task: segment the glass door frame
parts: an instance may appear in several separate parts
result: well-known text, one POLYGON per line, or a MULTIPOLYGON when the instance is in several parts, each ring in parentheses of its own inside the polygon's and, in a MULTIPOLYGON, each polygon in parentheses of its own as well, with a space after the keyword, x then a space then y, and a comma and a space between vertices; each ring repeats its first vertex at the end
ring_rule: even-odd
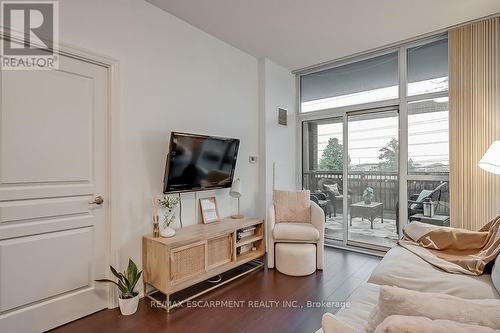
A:
MULTIPOLYGON (((401 138, 399 107, 395 105, 396 106, 391 106, 368 109, 346 112, 343 117, 343 187, 345 190, 349 190, 348 176, 349 172, 348 168, 349 148, 348 124, 349 116, 366 115, 379 113, 394 112, 398 115, 398 146, 401 138)), ((385 252, 389 250, 389 247, 349 240, 349 214, 350 216, 348 197, 344 195, 343 200, 343 225, 343 238, 342 245, 346 247, 353 246, 360 248, 365 248, 371 250, 385 252)), ((398 157, 398 192, 400 191, 401 187, 400 185, 401 181, 399 168, 401 164, 401 155, 399 152, 398 157)), ((400 198, 400 194, 398 193, 398 198, 400 198)))
MULTIPOLYGON (((302 130, 303 122, 310 120, 318 120, 339 117, 343 117, 343 142, 347 148, 347 125, 346 121, 348 113, 362 110, 367 111, 385 108, 398 109, 399 116, 399 202, 404 203, 408 201, 407 186, 409 180, 434 180, 435 176, 421 176, 409 175, 407 166, 408 156, 408 103, 414 101, 448 96, 448 91, 434 92, 412 96, 407 96, 407 87, 408 83, 407 72, 407 49, 425 44, 448 37, 446 35, 440 34, 408 42, 403 45, 368 52, 315 67, 296 72, 296 114, 297 118, 296 129, 298 134, 296 138, 297 142, 296 157, 297 161, 296 168, 300 188, 302 187, 303 169, 303 134, 302 130), (383 54, 390 53, 398 50, 399 97, 395 99, 336 108, 304 113, 300 112, 300 76, 312 73, 383 54)), ((399 205, 399 234, 402 235, 402 229, 408 220, 408 213, 406 205, 399 205)), ((357 247, 348 246, 347 237, 347 228, 344 228, 344 238, 342 242, 334 241, 325 242, 324 244, 344 247, 356 250, 357 247)), ((347 168, 347 155, 344 153, 344 169, 347 168)), ((343 205, 344 212, 347 206, 347 200, 344 200, 343 205)), ((373 249, 379 253, 388 249, 373 249)), ((345 188, 347 180, 344 175, 343 186, 345 188)), ((347 174, 344 170, 343 175, 347 174)))
MULTIPOLYGON (((343 159, 342 182, 342 187, 344 191, 348 189, 348 117, 354 115, 370 114, 388 112, 396 112, 398 115, 398 143, 402 138, 401 121, 401 116, 398 103, 390 102, 380 102, 381 106, 375 106, 371 108, 360 109, 359 106, 349 107, 335 110, 327 116, 319 117, 302 117, 298 123, 297 131, 301 134, 298 136, 300 144, 299 151, 300 179, 303 179, 303 172, 311 171, 305 165, 309 158, 306 145, 302 144, 305 142, 303 127, 309 121, 327 121, 331 119, 342 119, 342 155, 343 159)), ((343 226, 342 231, 342 240, 330 239, 326 239, 324 244, 349 248, 353 247, 378 252, 385 252, 390 249, 387 247, 353 241, 348 241, 348 225, 349 221, 348 210, 348 199, 345 195, 342 202, 342 222, 343 226)), ((402 178, 401 171, 399 170, 398 179, 399 200, 401 200, 401 188, 402 178)), ((402 148, 400 143, 399 154, 399 167, 400 169, 403 160, 401 152, 402 148)), ((399 211, 400 217, 402 208, 407 215, 406 207, 400 204, 399 211)), ((399 234, 401 234, 402 223, 400 226, 399 234)), ((405 197, 406 195, 406 187, 405 189, 405 197)))

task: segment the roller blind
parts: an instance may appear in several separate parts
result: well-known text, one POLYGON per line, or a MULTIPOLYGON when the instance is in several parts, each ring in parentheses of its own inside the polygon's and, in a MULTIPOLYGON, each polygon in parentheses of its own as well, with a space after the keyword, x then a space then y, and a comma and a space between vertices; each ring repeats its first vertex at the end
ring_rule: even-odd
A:
POLYGON ((431 43, 408 49, 407 56, 408 95, 414 95, 431 92, 444 91, 448 89, 448 39, 443 39, 431 43))
MULTIPOLYGON (((391 87, 398 87, 398 58, 397 51, 365 60, 306 75, 301 77, 301 103, 308 102, 324 99, 339 97, 391 87)), ((381 99, 393 98, 397 98, 397 88, 394 91, 384 95, 381 99)), ((345 103, 352 104, 356 104, 356 99, 350 99, 353 101, 345 103)))

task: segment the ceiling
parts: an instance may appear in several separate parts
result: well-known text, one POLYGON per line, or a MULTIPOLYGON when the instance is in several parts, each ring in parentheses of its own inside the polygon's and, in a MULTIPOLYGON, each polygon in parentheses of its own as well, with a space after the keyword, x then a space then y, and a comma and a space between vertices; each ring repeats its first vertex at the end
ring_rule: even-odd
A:
POLYGON ((310 0, 145 0, 212 35, 256 57, 266 57, 292 70, 302 68, 421 35, 474 19, 500 12, 500 0, 310 0))

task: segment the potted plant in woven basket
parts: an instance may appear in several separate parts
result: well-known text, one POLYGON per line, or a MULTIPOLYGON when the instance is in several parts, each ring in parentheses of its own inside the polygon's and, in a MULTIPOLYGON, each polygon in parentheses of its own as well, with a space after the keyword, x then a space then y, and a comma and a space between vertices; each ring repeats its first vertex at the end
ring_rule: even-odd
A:
POLYGON ((107 282, 114 283, 118 287, 120 291, 119 300, 119 304, 122 315, 130 315, 135 313, 138 306, 139 296, 138 292, 134 291, 136 285, 143 271, 139 271, 136 265, 130 258, 129 260, 127 270, 123 272, 118 272, 114 267, 110 266, 110 269, 113 274, 118 280, 117 282, 107 279, 99 279, 94 281, 99 282, 107 282))

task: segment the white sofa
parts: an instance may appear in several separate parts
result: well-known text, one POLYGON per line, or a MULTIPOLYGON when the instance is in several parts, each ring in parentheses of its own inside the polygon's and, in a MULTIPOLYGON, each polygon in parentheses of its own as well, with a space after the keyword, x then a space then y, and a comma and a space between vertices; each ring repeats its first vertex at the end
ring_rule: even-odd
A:
MULTIPOLYGON (((350 307, 343 308, 335 314, 336 318, 346 323, 358 332, 367 332, 369 315, 376 306, 381 285, 389 285, 424 292, 442 293, 468 299, 500 299, 500 295, 494 285, 490 273, 477 276, 448 273, 429 264, 403 247, 397 246, 389 251, 373 272, 367 283, 361 285, 349 298, 350 307)), ((338 333, 343 331, 342 327, 335 327, 335 329, 325 327, 325 333, 333 332, 338 333)), ((321 328, 317 333, 324 332, 321 328)))

